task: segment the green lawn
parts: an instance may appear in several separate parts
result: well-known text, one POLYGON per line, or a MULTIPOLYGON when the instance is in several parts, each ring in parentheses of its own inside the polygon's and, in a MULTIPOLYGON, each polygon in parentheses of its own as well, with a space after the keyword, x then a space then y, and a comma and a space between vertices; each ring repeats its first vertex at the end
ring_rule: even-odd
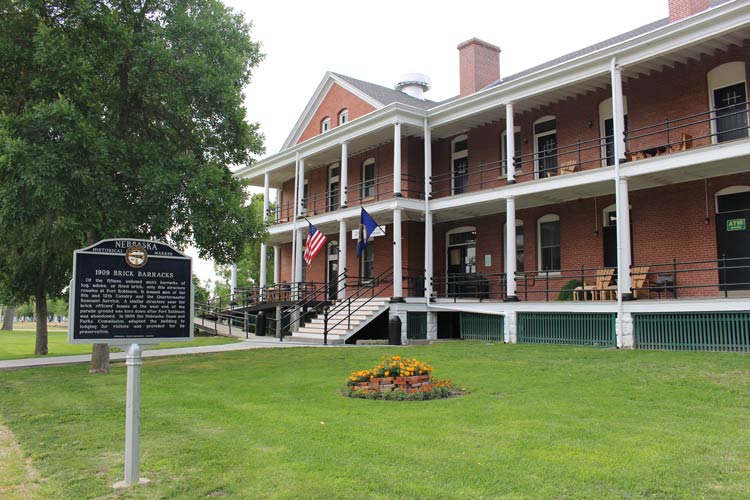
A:
POLYGON ((602 350, 559 346, 509 345, 462 342, 430 346, 315 349, 269 349, 144 361, 142 378, 142 474, 153 483, 128 492, 112 492, 110 485, 123 477, 125 366, 117 364, 109 376, 90 376, 81 365, 0 372, 0 418, 11 430, 44 479, 39 497, 61 499, 288 499, 743 499, 750 499, 750 357, 745 355, 602 350), (350 371, 375 366, 382 354, 395 352, 433 364, 436 374, 470 390, 469 396, 426 402, 372 401, 340 397, 336 391, 350 371))
MULTIPOLYGON (((0 330, 0 360, 5 360, 40 357, 46 356, 34 356, 35 333, 31 331, 8 331, 0 330)), ((80 354, 90 354, 92 349, 91 344, 69 344, 67 331, 48 332, 48 353, 47 357, 80 354)), ((223 344, 237 342, 238 340, 225 337, 196 337, 190 342, 177 342, 163 343, 151 348, 158 349, 223 344)))

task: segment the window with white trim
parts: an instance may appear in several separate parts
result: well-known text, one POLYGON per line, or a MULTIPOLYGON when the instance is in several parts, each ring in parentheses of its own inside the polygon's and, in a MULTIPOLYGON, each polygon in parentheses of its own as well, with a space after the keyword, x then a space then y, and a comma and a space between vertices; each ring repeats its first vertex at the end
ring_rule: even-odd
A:
POLYGON ((321 122, 321 133, 324 133, 331 129, 331 121, 330 117, 325 117, 321 122))
POLYGON ((339 126, 344 124, 348 122, 349 113, 348 109, 345 108, 340 111, 338 117, 338 124, 339 126))
POLYGON ((560 220, 558 215, 554 214, 549 214, 540 218, 537 223, 538 257, 538 269, 543 272, 557 272, 561 269, 560 242, 560 220))
POLYGON ((746 67, 743 61, 735 61, 720 65, 707 73, 710 110, 712 111, 712 118, 711 125, 713 142, 718 143, 748 137, 748 113, 746 77, 746 67))
POLYGON ((371 281, 374 276, 374 244, 375 242, 371 239, 367 244, 361 258, 361 273, 362 281, 365 283, 371 282, 371 281))
POLYGON ((369 158, 363 162, 362 167, 361 199, 373 197, 376 194, 375 183, 375 158, 369 158))
MULTIPOLYGON (((608 98, 599 104, 599 120, 601 143, 602 166, 610 166, 614 165, 614 127, 612 99, 608 98)), ((628 124, 628 116, 627 97, 623 95, 624 133, 627 134, 628 124)))
MULTIPOLYGON (((524 232, 523 221, 518 219, 515 221, 516 229, 516 243, 515 247, 516 265, 516 272, 525 272, 525 261, 524 238, 524 232)), ((503 234, 507 236, 507 224, 503 223, 503 234)))
POLYGON ((468 138, 465 134, 454 138, 451 142, 452 182, 452 194, 460 194, 468 191, 468 138))
POLYGON ((535 169, 537 178, 544 178, 557 174, 557 147, 556 116, 545 116, 534 122, 534 139, 535 169))
MULTIPOLYGON (((522 139, 520 130, 520 126, 514 126, 514 150, 515 172, 518 173, 522 171, 521 159, 522 151, 522 139)), ((508 163, 507 148, 507 130, 503 130, 501 137, 501 156, 502 176, 507 176, 507 167, 508 163)))

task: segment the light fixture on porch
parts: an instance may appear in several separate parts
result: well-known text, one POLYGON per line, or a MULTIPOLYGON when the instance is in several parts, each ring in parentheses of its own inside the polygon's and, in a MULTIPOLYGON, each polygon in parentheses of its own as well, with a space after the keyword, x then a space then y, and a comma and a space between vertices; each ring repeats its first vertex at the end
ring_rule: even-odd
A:
POLYGON ((593 233, 595 237, 598 237, 599 233, 598 226, 598 216, 597 201, 597 197, 594 197, 594 205, 595 223, 595 227, 593 233))
POLYGON ((704 222, 706 225, 710 225, 709 204, 708 193, 707 184, 707 180, 708 179, 704 178, 704 182, 705 204, 705 217, 704 222))

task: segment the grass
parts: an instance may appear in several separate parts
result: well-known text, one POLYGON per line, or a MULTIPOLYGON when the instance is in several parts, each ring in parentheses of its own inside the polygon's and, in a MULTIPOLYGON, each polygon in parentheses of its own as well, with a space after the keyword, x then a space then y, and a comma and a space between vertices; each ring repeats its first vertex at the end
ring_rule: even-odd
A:
MULTIPOLYGON (((90 354, 92 348, 90 344, 68 344, 68 331, 49 331, 48 336, 48 354, 44 356, 34 356, 35 335, 34 331, 8 331, 0 330, 0 360, 4 360, 84 354, 90 354)), ((179 347, 189 347, 222 344, 237 342, 236 339, 224 337, 196 337, 190 342, 172 342, 159 344, 152 349, 161 349, 179 347)), ((113 353, 118 348, 112 348, 113 353)))
POLYGON ((0 419, 11 429, 43 479, 40 498, 71 499, 267 499, 695 499, 750 499, 750 359, 747 355, 603 350, 557 346, 488 344, 467 342, 429 346, 316 349, 269 349, 143 361, 141 425, 142 475, 153 483, 125 492, 114 492, 109 485, 122 478, 124 444, 125 368, 116 364, 109 376, 90 376, 82 366, 7 371, 0 374, 0 419), (383 354, 396 352, 431 363, 439 376, 471 391, 464 397, 424 402, 371 401, 341 397, 336 392, 351 371, 374 366, 383 354))

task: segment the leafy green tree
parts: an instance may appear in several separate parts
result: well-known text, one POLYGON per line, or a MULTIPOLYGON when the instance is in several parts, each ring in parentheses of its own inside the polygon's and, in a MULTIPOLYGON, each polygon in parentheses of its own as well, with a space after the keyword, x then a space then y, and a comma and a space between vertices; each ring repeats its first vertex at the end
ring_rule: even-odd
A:
POLYGON ((205 303, 208 301, 210 293, 208 289, 202 285, 199 278, 195 275, 192 276, 192 281, 194 293, 194 301, 197 303, 205 303))
MULTIPOLYGON (((257 286, 260 282, 260 250, 262 239, 258 238, 247 242, 243 247, 238 259, 236 263, 237 267, 237 286, 242 287, 257 286)), ((230 294, 230 285, 232 265, 220 265, 217 269, 217 273, 220 278, 215 285, 214 295, 226 297, 230 294)), ((262 219, 263 205, 263 195, 257 193, 252 195, 249 208, 256 216, 262 219)), ((273 280, 273 250, 269 247, 267 253, 267 283, 271 284, 273 280)))
MULTIPOLYGON (((102 239, 122 236, 160 239, 180 247, 193 244, 201 256, 222 263, 234 262, 245 243, 264 235, 262 221, 246 205, 244 185, 231 174, 230 165, 250 163, 252 154, 262 153, 262 139, 255 124, 247 123, 242 89, 250 81, 251 69, 262 60, 259 44, 250 38, 250 25, 218 0, 0 0, 0 235, 0 286, 17 304, 35 297, 37 318, 47 318, 47 296, 58 297, 69 281, 73 250, 102 239)), ((95 346, 91 371, 108 370, 108 349, 95 346)), ((35 354, 47 354, 46 321, 38 321, 35 354)))

